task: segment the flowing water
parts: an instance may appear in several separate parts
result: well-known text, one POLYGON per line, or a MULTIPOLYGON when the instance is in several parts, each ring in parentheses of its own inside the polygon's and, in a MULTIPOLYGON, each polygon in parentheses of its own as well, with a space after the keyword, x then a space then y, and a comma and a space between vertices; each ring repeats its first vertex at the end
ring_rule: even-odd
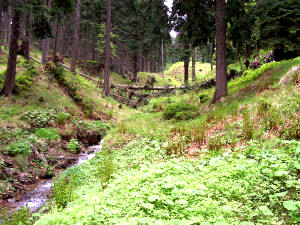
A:
MULTIPOLYGON (((50 180, 42 180, 33 190, 29 191, 23 195, 21 200, 17 202, 15 199, 10 199, 9 202, 12 207, 12 210, 9 210, 12 212, 17 210, 21 207, 27 206, 29 209, 31 213, 37 212, 38 210, 42 208, 49 199, 49 195, 51 190, 53 186, 53 181, 52 179, 50 180)), ((91 154, 87 153, 87 152, 79 154, 79 156, 77 162, 71 167, 80 165, 89 160, 95 157, 96 153, 101 151, 103 142, 103 139, 99 144, 99 145, 88 147, 93 150, 91 154)), ((87 151, 90 152, 92 151, 87 151)))

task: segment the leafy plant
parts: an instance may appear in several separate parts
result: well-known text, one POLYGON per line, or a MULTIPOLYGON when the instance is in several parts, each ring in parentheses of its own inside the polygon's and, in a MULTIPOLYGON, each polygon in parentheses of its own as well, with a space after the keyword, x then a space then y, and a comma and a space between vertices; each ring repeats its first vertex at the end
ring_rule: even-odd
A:
POLYGON ((0 216, 2 213, 3 217, 1 219, 1 224, 6 225, 26 225, 31 223, 32 222, 31 220, 30 211, 28 207, 22 207, 16 211, 11 214, 13 215, 9 215, 7 211, 4 211, 0 212, 0 216))
POLYGON ((248 109, 244 109, 243 112, 243 124, 242 128, 244 135, 247 140, 251 140, 254 136, 255 131, 253 123, 251 120, 250 114, 248 109))
POLYGON ((197 111, 197 107, 191 104, 184 102, 178 102, 180 103, 175 103, 167 105, 164 111, 164 117, 169 120, 171 119, 182 120, 187 120, 195 118, 198 112, 197 111))
POLYGON ((56 123, 60 125, 65 125, 65 124, 67 121, 68 120, 72 117, 71 116, 69 113, 61 112, 57 114, 56 117, 56 123))
POLYGON ((283 118, 281 112, 277 107, 273 106, 269 109, 269 110, 267 114, 265 114, 264 118, 263 118, 266 129, 270 129, 269 130, 273 129, 277 129, 278 127, 279 126, 283 124, 283 118))
POLYGON ((21 119, 25 120, 27 122, 33 127, 41 128, 49 125, 54 122, 56 117, 56 113, 55 110, 40 110, 36 111, 31 111, 24 113, 21 117, 21 119))
POLYGON ((35 131, 35 135, 40 138, 45 139, 49 141, 53 141, 58 139, 60 138, 59 134, 56 129, 52 128, 37 128, 35 131))
POLYGON ((5 145, 10 143, 16 139, 21 137, 25 134, 24 133, 21 129, 15 128, 15 129, 3 127, 0 127, 0 143, 5 145))
POLYGON ((258 102, 258 115, 262 116, 267 113, 272 106, 272 105, 263 98, 260 98, 258 102))
POLYGON ((80 151, 82 146, 81 145, 78 141, 77 139, 72 138, 68 144, 67 145, 67 149, 71 151, 72 153, 76 153, 76 152, 80 151))
POLYGON ((75 185, 73 181, 74 178, 71 176, 62 176, 60 177, 54 181, 53 190, 53 194, 52 198, 59 209, 62 209, 67 207, 68 203, 74 200, 74 195, 75 185))
POLYGON ((115 172, 115 168, 114 164, 113 157, 112 153, 107 150, 103 150, 105 151, 101 151, 98 155, 97 153, 97 164, 96 162, 97 169, 97 173, 100 179, 103 190, 104 189, 106 188, 112 178, 113 173, 115 172))
POLYGON ((25 139, 20 139, 18 141, 7 146, 6 145, 6 150, 7 148, 9 154, 15 155, 22 154, 27 155, 31 154, 32 150, 29 142, 25 139))
POLYGON ((178 134, 179 135, 174 136, 168 143, 168 144, 166 148, 166 154, 169 156, 176 155, 174 156, 179 156, 179 157, 184 155, 186 151, 187 144, 186 143, 186 137, 178 134))
POLYGON ((219 135, 214 135, 209 137, 208 140, 208 146, 210 151, 219 151, 222 147, 224 143, 223 142, 222 136, 218 134, 219 135))
POLYGON ((205 138, 206 130, 207 126, 207 122, 205 121, 204 121, 196 125, 194 129, 192 130, 192 134, 191 134, 193 141, 194 142, 200 145, 201 144, 204 142, 205 138))

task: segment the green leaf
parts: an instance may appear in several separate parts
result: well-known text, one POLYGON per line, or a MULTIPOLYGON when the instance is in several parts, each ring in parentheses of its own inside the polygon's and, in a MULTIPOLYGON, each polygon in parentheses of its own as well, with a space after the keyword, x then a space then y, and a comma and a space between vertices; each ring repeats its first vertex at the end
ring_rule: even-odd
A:
POLYGON ((296 169, 300 170, 300 162, 299 161, 295 161, 297 162, 294 162, 294 166, 296 169))
POLYGON ((174 187, 175 186, 171 183, 167 183, 162 186, 162 187, 166 189, 170 189, 174 187))
POLYGON ((298 210, 299 207, 300 209, 300 201, 296 201, 291 200, 283 202, 283 206, 288 210, 290 211, 294 211, 298 210))
POLYGON ((287 191, 284 192, 278 193, 275 195, 278 197, 283 197, 289 192, 287 191))
POLYGON ((275 176, 278 177, 283 177, 288 175, 290 173, 287 171, 280 170, 280 171, 275 172, 275 176))
POLYGON ((142 207, 147 209, 152 210, 154 207, 154 205, 149 203, 145 203, 141 204, 142 207))
POLYGON ((154 202, 160 198, 160 197, 156 195, 152 195, 148 197, 148 201, 150 202, 154 202))
POLYGON ((273 214, 271 210, 266 206, 260 206, 259 208, 262 213, 266 216, 272 216, 273 214))
POLYGON ((183 205, 187 205, 188 203, 185 199, 181 199, 177 201, 177 204, 183 205))

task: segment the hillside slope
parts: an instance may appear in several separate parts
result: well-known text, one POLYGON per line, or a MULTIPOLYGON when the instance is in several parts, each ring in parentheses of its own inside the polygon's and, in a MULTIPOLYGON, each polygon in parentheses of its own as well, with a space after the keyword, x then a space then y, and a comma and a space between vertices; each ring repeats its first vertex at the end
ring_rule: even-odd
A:
MULTIPOLYGON (((51 212, 41 217, 35 224, 39 225, 52 224, 204 224, 297 224, 300 218, 299 211, 300 203, 299 194, 300 132, 300 109, 299 74, 300 58, 292 60, 267 64, 256 70, 247 72, 244 77, 238 78, 229 83, 230 95, 215 106, 208 105, 207 101, 213 97, 213 89, 205 91, 178 92, 176 96, 172 96, 154 99, 146 106, 127 119, 117 123, 105 138, 104 150, 93 159, 80 167, 71 169, 58 179, 56 185, 72 195, 67 200, 67 206, 62 207, 56 202, 51 207, 51 212), (73 189, 61 185, 65 179, 76 185, 73 189), (284 75, 287 82, 279 85, 279 81, 284 75)), ((59 192, 53 194, 59 196, 59 192)))

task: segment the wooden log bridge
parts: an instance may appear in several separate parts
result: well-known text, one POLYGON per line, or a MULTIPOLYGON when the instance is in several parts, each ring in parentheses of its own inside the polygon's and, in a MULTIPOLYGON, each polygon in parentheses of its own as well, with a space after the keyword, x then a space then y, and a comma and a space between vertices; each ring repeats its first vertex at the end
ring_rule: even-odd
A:
POLYGON ((151 86, 147 85, 143 86, 131 85, 111 84, 111 96, 117 101, 122 104, 124 104, 132 108, 136 108, 146 103, 150 98, 157 97, 169 94, 177 90, 185 90, 204 89, 208 89, 216 85, 215 79, 211 79, 200 83, 186 86, 184 85, 178 87, 174 86, 167 86, 163 87, 159 86, 151 86))

